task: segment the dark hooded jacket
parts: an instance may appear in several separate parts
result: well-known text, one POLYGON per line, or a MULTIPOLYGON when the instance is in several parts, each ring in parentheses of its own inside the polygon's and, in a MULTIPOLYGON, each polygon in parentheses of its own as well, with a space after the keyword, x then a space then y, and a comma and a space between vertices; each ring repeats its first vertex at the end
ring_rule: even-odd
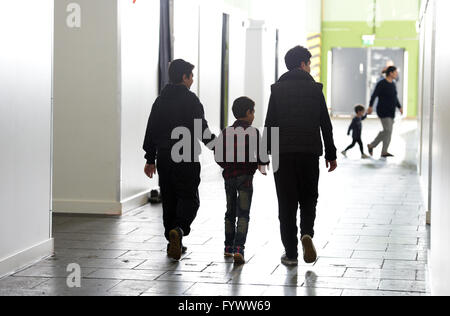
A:
MULTIPOLYGON (((312 76, 303 70, 295 69, 284 74, 277 83, 272 86, 272 91, 265 126, 268 130, 272 127, 278 127, 280 135, 280 154, 293 153, 304 153, 313 154, 319 156, 323 155, 323 146, 321 136, 321 131, 325 146, 325 156, 326 160, 333 161, 337 159, 336 150, 333 138, 333 128, 324 96, 322 91, 323 85, 315 82, 312 76)), ((270 153, 271 147, 270 137, 268 137, 269 149, 270 153)))
MULTIPOLYGON (((183 127, 189 130, 191 134, 191 162, 198 161, 198 158, 201 153, 200 141, 206 145, 211 140, 203 138, 205 131, 209 130, 208 124, 205 118, 203 106, 197 96, 189 90, 186 86, 169 84, 163 90, 161 94, 156 100, 153 106, 148 122, 143 148, 146 153, 145 158, 148 164, 154 164, 158 153, 163 152, 170 155, 172 148, 180 139, 170 139, 175 128, 183 127), (195 119, 201 121, 201 131, 196 134, 194 128, 195 119)), ((211 139, 214 139, 214 134, 211 139)))

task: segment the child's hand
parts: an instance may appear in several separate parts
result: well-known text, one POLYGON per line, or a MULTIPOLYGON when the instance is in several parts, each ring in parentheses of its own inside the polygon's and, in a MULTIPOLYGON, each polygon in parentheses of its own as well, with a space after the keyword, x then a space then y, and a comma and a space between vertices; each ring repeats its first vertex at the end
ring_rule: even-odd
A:
POLYGON ((267 176, 266 166, 264 165, 259 165, 258 168, 259 172, 265 176, 267 176))

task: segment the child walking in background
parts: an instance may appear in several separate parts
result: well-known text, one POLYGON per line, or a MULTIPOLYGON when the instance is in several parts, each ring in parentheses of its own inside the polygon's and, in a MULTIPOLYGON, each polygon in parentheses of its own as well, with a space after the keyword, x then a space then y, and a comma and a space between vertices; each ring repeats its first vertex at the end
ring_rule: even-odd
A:
POLYGON ((224 169, 223 174, 225 181, 225 186, 227 201, 227 211, 225 217, 225 257, 234 257, 235 264, 245 264, 245 258, 244 252, 248 232, 250 216, 250 211, 253 194, 253 177, 257 169, 266 176, 265 166, 270 162, 263 163, 260 159, 259 152, 260 135, 258 130, 251 126, 255 117, 255 102, 245 96, 236 100, 233 105, 232 111, 237 120, 232 126, 223 131, 219 139, 223 142, 223 152, 218 152, 216 147, 216 162, 224 169))
POLYGON ((365 154, 364 149, 364 148, 361 136, 362 136, 362 121, 363 121, 367 118, 367 114, 365 114, 366 110, 364 106, 362 105, 359 105, 355 106, 355 111, 356 115, 353 120, 348 130, 348 135, 350 135, 350 132, 353 131, 352 138, 353 136, 353 141, 351 145, 347 147, 348 148, 341 153, 346 157, 347 157, 347 152, 351 149, 357 144, 359 144, 361 152, 362 158, 363 159, 367 159, 370 157, 365 154))

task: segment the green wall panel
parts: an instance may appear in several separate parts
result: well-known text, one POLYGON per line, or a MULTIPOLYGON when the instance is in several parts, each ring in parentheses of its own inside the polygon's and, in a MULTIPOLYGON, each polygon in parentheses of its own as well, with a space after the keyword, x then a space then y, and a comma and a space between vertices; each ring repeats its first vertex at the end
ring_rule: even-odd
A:
MULTIPOLYGON (((418 110, 418 74, 419 52, 419 41, 415 21, 385 21, 380 23, 376 30, 376 39, 374 47, 399 48, 403 48, 408 52, 409 58, 408 95, 408 117, 417 117, 418 110)), ((339 47, 364 47, 362 41, 362 36, 372 34, 373 28, 366 22, 322 22, 322 34, 323 38, 322 47, 322 63, 321 72, 324 85, 324 92, 326 93, 328 86, 327 80, 328 68, 328 53, 332 48, 339 47)))

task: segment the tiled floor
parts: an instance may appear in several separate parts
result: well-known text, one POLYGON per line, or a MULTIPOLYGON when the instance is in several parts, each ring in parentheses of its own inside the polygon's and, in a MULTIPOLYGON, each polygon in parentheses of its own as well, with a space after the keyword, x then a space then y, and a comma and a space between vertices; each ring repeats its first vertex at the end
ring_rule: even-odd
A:
MULTIPOLYGON (((54 235, 56 242, 56 255, 14 275, 0 280, 0 295, 118 295, 253 296, 329 295, 333 296, 378 295, 427 295, 427 255, 428 235, 417 173, 414 169, 414 121, 398 124, 392 150, 398 157, 388 162, 379 160, 360 161, 357 149, 346 159, 341 159, 338 171, 333 174, 322 173, 315 242, 320 256, 314 265, 301 264, 296 268, 285 268, 279 259, 283 252, 279 235, 276 194, 272 177, 256 176, 254 202, 246 256, 248 263, 244 266, 236 266, 222 255, 223 245, 223 222, 225 206, 225 196, 219 168, 205 162, 202 176, 201 195, 202 205, 191 236, 184 240, 189 249, 180 263, 173 263, 165 257, 166 241, 161 236, 161 206, 146 206, 128 213, 121 218, 54 216, 54 235), (66 286, 67 269, 69 263, 78 263, 82 268, 82 288, 70 289, 66 286)), ((349 120, 335 120, 337 145, 342 149, 350 140, 344 137, 349 120)), ((379 121, 367 121, 365 125, 365 139, 373 138, 378 130, 379 121)))

